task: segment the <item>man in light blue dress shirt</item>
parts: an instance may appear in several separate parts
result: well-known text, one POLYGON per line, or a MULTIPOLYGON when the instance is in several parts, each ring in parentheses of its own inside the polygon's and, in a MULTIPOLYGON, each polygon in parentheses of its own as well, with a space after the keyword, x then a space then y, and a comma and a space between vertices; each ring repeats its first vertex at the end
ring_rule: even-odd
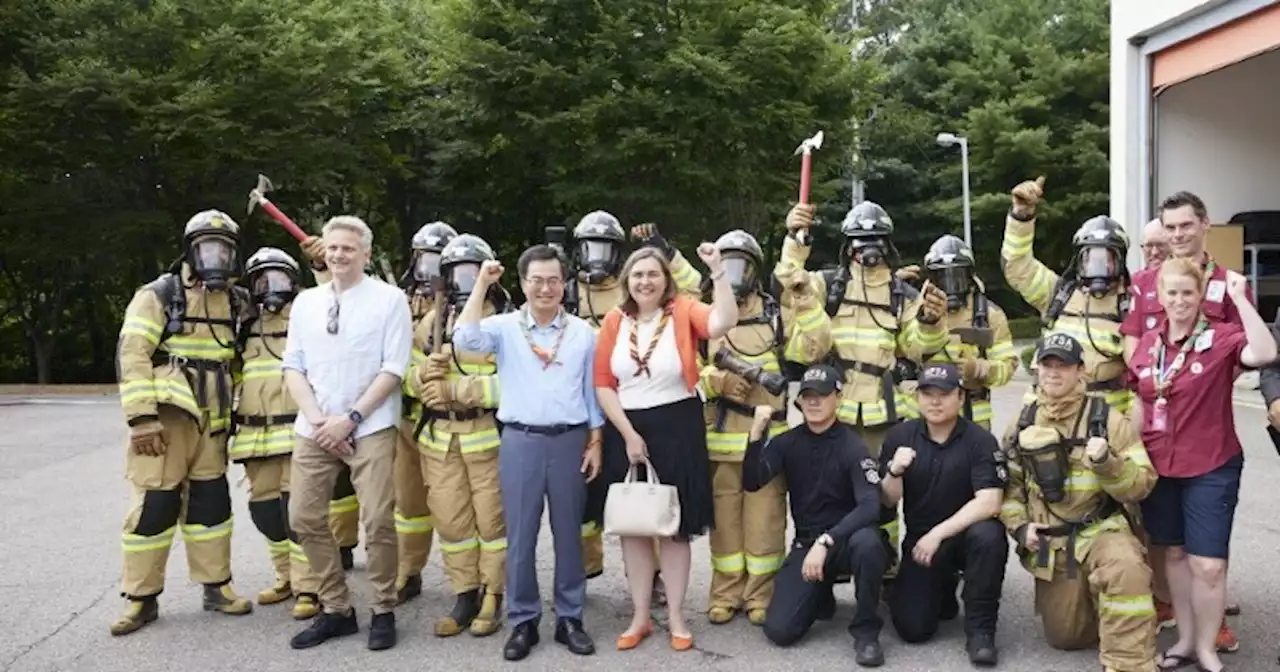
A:
POLYGON ((502 393, 496 418, 503 426, 498 466, 508 540, 507 563, 507 618, 514 629, 504 648, 504 657, 511 661, 524 659, 539 640, 538 627, 542 612, 536 573, 536 546, 545 498, 548 503, 555 555, 555 640, 580 656, 594 653, 594 644, 581 624, 586 582, 580 539, 580 526, 586 499, 586 483, 600 473, 603 415, 594 393, 593 376, 596 335, 587 322, 561 310, 568 264, 553 247, 539 245, 524 251, 517 265, 527 302, 519 311, 482 318, 484 297, 504 270, 496 261, 482 264, 476 286, 456 321, 452 337, 455 348, 495 354, 502 393))

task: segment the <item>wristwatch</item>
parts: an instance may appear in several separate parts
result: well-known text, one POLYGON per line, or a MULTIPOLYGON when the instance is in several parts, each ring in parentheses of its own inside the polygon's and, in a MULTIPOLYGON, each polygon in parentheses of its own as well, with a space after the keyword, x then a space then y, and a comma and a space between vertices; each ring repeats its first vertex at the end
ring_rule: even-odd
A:
POLYGON ((359 425, 363 420, 363 416, 357 410, 353 408, 348 412, 347 416, 354 424, 359 425))
POLYGON ((819 536, 815 543, 829 549, 834 545, 834 541, 830 535, 826 533, 822 534, 824 535, 819 536))

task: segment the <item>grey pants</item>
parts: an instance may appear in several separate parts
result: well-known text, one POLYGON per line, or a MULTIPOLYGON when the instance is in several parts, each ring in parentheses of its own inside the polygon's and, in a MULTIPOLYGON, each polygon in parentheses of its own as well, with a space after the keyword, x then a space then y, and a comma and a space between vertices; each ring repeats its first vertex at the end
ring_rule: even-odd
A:
POLYGON ((545 498, 548 503, 555 558, 555 610, 558 618, 582 619, 586 588, 580 533, 586 498, 585 478, 580 469, 588 430, 581 428, 553 436, 532 433, 507 426, 502 433, 499 461, 499 474, 508 545, 506 569, 507 622, 512 627, 528 621, 538 622, 542 613, 536 566, 536 550, 545 498))

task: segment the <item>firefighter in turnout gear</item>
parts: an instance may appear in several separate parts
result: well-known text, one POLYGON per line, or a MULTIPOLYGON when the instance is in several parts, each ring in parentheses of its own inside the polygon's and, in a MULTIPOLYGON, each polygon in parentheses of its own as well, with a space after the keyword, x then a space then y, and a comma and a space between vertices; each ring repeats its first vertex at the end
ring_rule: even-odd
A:
MULTIPOLYGON (((396 498, 395 521, 398 539, 398 567, 397 586, 398 600, 402 603, 420 594, 422 587, 422 572, 431 550, 434 526, 429 507, 426 482, 415 434, 422 419, 422 403, 406 393, 403 397, 403 407, 393 471, 396 498)), ((446 244, 458 236, 457 231, 447 223, 437 221, 422 226, 411 239, 412 253, 409 268, 402 283, 409 301, 415 332, 424 317, 433 310, 444 293, 441 283, 441 254, 446 244)), ((426 354, 415 348, 412 354, 414 363, 420 366, 426 362, 426 354)))
MULTIPOLYGON (((281 362, 286 342, 290 307, 300 288, 301 269, 297 261, 281 250, 268 247, 257 250, 246 262, 245 276, 253 306, 240 328, 237 341, 239 356, 235 373, 236 389, 231 437, 228 446, 228 460, 243 465, 251 490, 248 508, 255 526, 267 539, 276 578, 274 586, 258 593, 258 604, 276 604, 298 595, 292 612, 295 619, 308 619, 319 613, 318 580, 288 523, 290 461, 295 441, 293 427, 298 409, 282 380, 281 362)), ((330 524, 338 540, 342 533, 358 530, 358 510, 344 505, 355 493, 346 470, 335 487, 331 508, 330 524)), ((323 242, 316 236, 302 245, 315 270, 317 263, 323 268, 323 242)), ((315 271, 320 282, 327 282, 327 272, 315 271)), ((343 560, 351 556, 347 548, 343 560)))
MULTIPOLYGON (((564 303, 567 311, 585 319, 597 332, 606 313, 621 302, 622 296, 620 273, 626 256, 626 234, 617 218, 605 211, 593 211, 582 218, 572 232, 572 248, 569 254, 571 277, 566 287, 564 303)), ((600 478, 588 484, 588 504, 585 509, 582 530, 583 556, 587 579, 603 575, 603 505, 608 485, 600 478)), ((661 235, 656 225, 649 223, 632 227, 631 236, 641 246, 651 246, 660 249, 668 259, 678 290, 691 295, 700 295, 701 274, 675 249, 661 235)), ((660 581, 655 580, 654 596, 661 602, 662 590, 660 581)), ((655 559, 659 547, 655 539, 655 559)))
POLYGON ((975 260, 972 249, 955 235, 943 235, 931 246, 924 259, 924 274, 932 285, 940 288, 947 296, 947 326, 950 340, 943 349, 935 353, 926 353, 927 362, 952 362, 960 373, 964 399, 961 411, 964 417, 990 431, 992 417, 991 388, 1006 385, 1019 365, 1005 313, 985 295, 984 283, 974 274, 975 260))
MULTIPOLYGON (((497 259, 487 242, 473 235, 463 233, 449 242, 441 252, 441 274, 449 291, 419 323, 415 335, 415 350, 420 350, 406 375, 406 392, 423 403, 422 421, 416 438, 427 487, 428 505, 435 519, 445 573, 457 598, 451 613, 435 621, 435 634, 453 637, 469 627, 473 635, 486 637, 500 628, 505 580, 506 533, 499 486, 498 465, 499 433, 495 416, 500 394, 494 357, 455 350, 445 336, 451 333, 456 315, 474 287, 483 261, 497 259)), ((510 310, 510 298, 496 286, 485 305, 485 316, 510 310)))
MULTIPOLYGON (((1040 313, 1043 326, 1042 336, 1052 332, 1071 334, 1084 347, 1086 387, 1088 393, 1102 395, 1114 409, 1127 413, 1133 395, 1126 386, 1123 341, 1119 329, 1129 308, 1129 276, 1125 262, 1129 241, 1123 226, 1108 217, 1098 216, 1083 222, 1073 237, 1074 256, 1065 272, 1059 276, 1034 257, 1032 251, 1035 228, 1036 207, 1043 193, 1044 177, 1018 184, 1012 191, 1012 206, 1007 218, 1001 254, 1001 262, 1006 281, 1040 313)), ((1024 399, 1029 400, 1035 394, 1032 390, 1024 399)))
POLYGON ((1151 588, 1152 575, 1142 546, 1130 527, 1123 505, 1140 502, 1154 487, 1157 476, 1138 434, 1124 413, 1110 406, 1102 396, 1085 394, 1088 352, 1075 337, 1062 332, 1045 335, 1037 355, 1040 374, 1034 400, 1025 405, 1015 426, 1010 427, 1003 442, 1009 477, 1001 513, 1002 521, 1017 546, 1024 565, 1035 578, 1036 613, 1041 614, 1046 639, 1053 647, 1067 650, 1098 648, 1102 665, 1110 672, 1150 672, 1156 670, 1156 617, 1151 588))
POLYGON ((116 363, 121 401, 130 436, 126 454, 126 475, 132 486, 133 501, 122 528, 123 563, 122 594, 129 600, 127 609, 109 628, 114 636, 133 632, 158 618, 157 596, 163 591, 168 557, 175 536, 181 528, 191 580, 204 585, 203 609, 234 615, 251 613, 253 603, 233 593, 230 562, 232 515, 229 485, 226 475, 227 441, 232 409, 232 363, 235 353, 237 327, 248 308, 248 296, 233 284, 240 274, 239 227, 227 214, 209 209, 193 216, 184 227, 184 258, 169 271, 137 291, 127 307, 119 337, 116 363))
POLYGON ((712 466, 715 524, 710 540, 713 571, 707 618, 716 625, 730 622, 738 610, 745 610, 751 623, 762 626, 773 591, 773 578, 786 554, 787 503, 785 479, 780 475, 754 492, 743 490, 743 463, 757 406, 769 406, 776 409, 768 433, 775 436, 788 430, 784 360, 807 366, 821 359, 831 349, 831 322, 816 294, 793 295, 784 307, 763 289, 764 255, 756 239, 745 231, 736 230, 723 234, 715 243, 739 303, 739 322, 725 336, 703 343, 701 380, 706 399, 707 444, 712 466))
MULTIPOLYGON (((939 352, 948 343, 944 321, 947 311, 946 294, 928 281, 919 292, 896 276, 891 266, 899 261, 891 240, 893 222, 881 206, 866 200, 850 209, 840 227, 845 240, 840 251, 841 266, 834 270, 804 271, 811 248, 798 242, 796 233, 813 225, 814 205, 796 204, 787 216, 787 235, 774 275, 782 287, 783 307, 803 296, 812 296, 824 303, 824 311, 830 317, 833 348, 827 359, 845 375, 837 419, 855 427, 867 445, 872 459, 878 459, 885 433, 904 418, 907 402, 892 373, 899 358, 919 364, 927 353, 939 352)), ((885 509, 881 523, 894 549, 898 548, 899 534, 896 512, 885 509)), ((887 579, 896 575, 896 558, 887 573, 887 579)))

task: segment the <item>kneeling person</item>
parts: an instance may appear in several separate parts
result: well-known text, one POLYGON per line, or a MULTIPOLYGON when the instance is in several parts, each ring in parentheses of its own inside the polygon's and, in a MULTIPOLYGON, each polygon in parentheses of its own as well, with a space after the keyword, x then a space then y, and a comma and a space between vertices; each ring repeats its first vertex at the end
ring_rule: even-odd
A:
POLYGON ((883 576, 892 553, 878 526, 879 512, 878 469, 865 444, 854 428, 835 419, 842 385, 840 373, 830 366, 816 365, 804 374, 797 401, 806 423, 769 439, 768 431, 775 408, 757 406, 743 465, 743 488, 748 492, 756 492, 781 474, 788 484, 795 535, 789 552, 774 579, 774 593, 765 615, 764 632, 773 643, 787 647, 802 638, 817 619, 829 619, 834 613, 835 603, 832 588, 838 576, 852 574, 856 590, 857 609, 849 630, 855 641, 856 662, 861 666, 878 667, 885 661, 878 637, 884 623, 877 613, 883 576))
POLYGON ((889 602, 892 621, 901 639, 912 644, 927 641, 936 633, 940 619, 953 619, 959 611, 956 596, 959 574, 963 572, 967 649, 971 662, 980 665, 996 665, 998 656, 994 641, 1009 545, 998 517, 1008 476, 999 444, 991 433, 959 415, 963 404, 960 373, 953 364, 928 364, 920 374, 917 392, 921 418, 902 423, 887 433, 885 446, 897 449, 881 451, 881 467, 885 476, 880 485, 883 504, 895 507, 902 499, 906 526, 899 577, 889 602))

